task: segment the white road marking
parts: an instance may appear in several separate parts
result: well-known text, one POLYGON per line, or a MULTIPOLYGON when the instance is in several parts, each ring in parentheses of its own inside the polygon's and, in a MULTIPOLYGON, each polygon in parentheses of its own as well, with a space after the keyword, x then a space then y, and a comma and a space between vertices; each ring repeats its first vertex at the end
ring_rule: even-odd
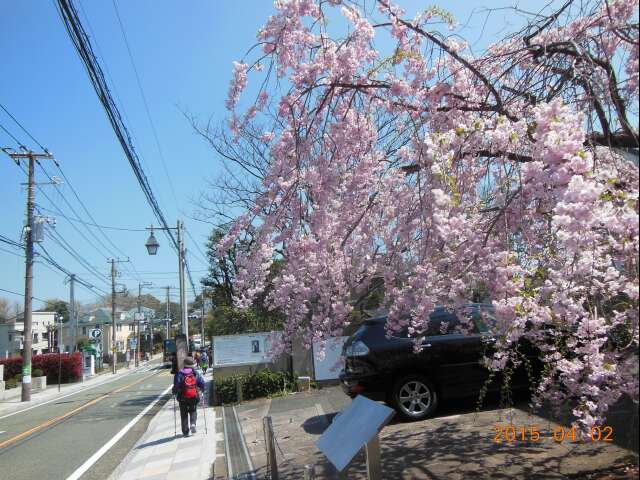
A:
POLYGON ((18 411, 4 415, 5 416, 0 416, 0 420, 4 419, 9 417, 38 407, 44 405, 63 399, 76 394, 90 390, 99 386, 104 385, 125 377, 133 373, 145 373, 141 370, 135 370, 121 375, 85 388, 76 390, 68 394, 56 397, 50 400, 39 403, 18 411))
POLYGON ((0 434, 6 433, 6 431, 0 431, 0 434))
POLYGON ((90 468, 138 422, 162 397, 169 392, 172 386, 169 386, 161 393, 134 418, 126 425, 113 437, 87 460, 74 472, 66 480, 77 480, 90 468))

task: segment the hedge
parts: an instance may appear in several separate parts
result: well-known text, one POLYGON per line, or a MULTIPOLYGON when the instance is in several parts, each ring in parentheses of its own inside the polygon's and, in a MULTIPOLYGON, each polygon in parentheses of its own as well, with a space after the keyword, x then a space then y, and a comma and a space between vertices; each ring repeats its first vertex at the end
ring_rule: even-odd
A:
POLYGON ((290 390, 293 388, 293 384, 288 373, 280 372, 273 372, 266 369, 251 375, 237 375, 214 381, 214 387, 217 393, 218 402, 225 403, 232 403, 237 401, 237 383, 241 381, 242 389, 243 400, 248 400, 267 396, 282 392, 285 389, 290 390))
MULTIPOLYGON (((50 354, 36 355, 32 356, 32 372, 37 369, 43 371, 43 376, 47 376, 47 383, 57 383, 58 379, 59 358, 59 354, 55 353, 50 354)), ((73 382, 79 380, 82 374, 82 356, 80 352, 70 354, 62 354, 61 371, 61 381, 64 383, 73 382)), ((0 360, 0 364, 4 364, 4 380, 7 381, 22 373, 22 357, 13 357, 0 360)))

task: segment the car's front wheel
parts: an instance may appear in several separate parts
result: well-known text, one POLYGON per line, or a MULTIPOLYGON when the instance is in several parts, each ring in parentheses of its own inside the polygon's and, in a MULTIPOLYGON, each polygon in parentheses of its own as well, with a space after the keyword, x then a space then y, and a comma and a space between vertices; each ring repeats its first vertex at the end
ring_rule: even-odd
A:
POLYGON ((411 420, 421 420, 427 417, 434 412, 437 406, 437 392, 429 380, 425 377, 421 375, 409 375, 396 382, 392 391, 392 397, 393 405, 400 415, 406 419, 411 420))

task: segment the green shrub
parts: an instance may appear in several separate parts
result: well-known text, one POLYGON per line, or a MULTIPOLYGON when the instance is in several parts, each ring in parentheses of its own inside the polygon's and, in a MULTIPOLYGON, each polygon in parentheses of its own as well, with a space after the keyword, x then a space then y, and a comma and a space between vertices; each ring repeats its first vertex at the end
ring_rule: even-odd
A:
POLYGON ((237 402, 237 385, 240 381, 242 385, 242 390, 243 400, 247 400, 275 395, 285 390, 292 390, 293 384, 289 375, 283 372, 274 372, 267 370, 263 370, 259 372, 251 375, 238 375, 215 381, 214 386, 217 393, 218 401, 222 403, 232 403, 237 402))
POLYGON ((41 369, 34 369, 32 373, 32 377, 42 377, 44 374, 43 370, 41 369))
POLYGON ((21 383, 22 381, 22 374, 20 373, 21 374, 16 374, 14 378, 15 379, 17 383, 21 383))
POLYGON ((8 389, 16 388, 18 385, 18 383, 15 378, 10 378, 12 379, 8 379, 5 383, 5 388, 8 389))

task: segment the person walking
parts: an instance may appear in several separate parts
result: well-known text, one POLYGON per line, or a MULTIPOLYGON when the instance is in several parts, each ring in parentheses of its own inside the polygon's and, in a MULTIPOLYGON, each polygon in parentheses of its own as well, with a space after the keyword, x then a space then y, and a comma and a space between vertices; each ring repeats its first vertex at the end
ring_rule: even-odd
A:
POLYGON ((205 383, 201 374, 195 369, 196 363, 192 357, 185 357, 184 362, 184 368, 176 373, 174 377, 173 392, 179 403, 182 433, 187 438, 189 433, 196 434, 197 408, 200 399, 200 393, 204 394, 205 383))
POLYGON ((207 373, 206 372, 208 367, 208 356, 207 358, 206 350, 202 350, 199 357, 199 366, 203 373, 203 375, 207 373))

